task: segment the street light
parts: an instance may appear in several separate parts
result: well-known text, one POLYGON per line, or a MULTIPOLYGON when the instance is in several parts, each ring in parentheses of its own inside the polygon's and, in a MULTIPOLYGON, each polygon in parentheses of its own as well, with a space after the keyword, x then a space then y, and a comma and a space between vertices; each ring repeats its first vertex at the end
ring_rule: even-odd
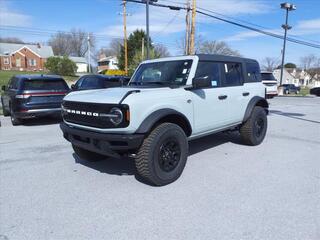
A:
POLYGON ((146 28, 147 42, 146 53, 147 57, 146 55, 147 61, 149 58, 149 6, 150 2, 151 4, 158 1, 159 0, 144 0, 142 1, 146 3, 146 28))
POLYGON ((286 11, 286 20, 285 24, 282 25, 282 27, 285 31, 284 36, 284 40, 282 54, 281 72, 280 79, 280 86, 282 85, 283 75, 284 65, 285 51, 286 45, 287 31, 291 29, 292 27, 288 25, 288 15, 289 11, 291 11, 296 10, 296 6, 290 3, 280 3, 281 9, 285 9, 286 11))

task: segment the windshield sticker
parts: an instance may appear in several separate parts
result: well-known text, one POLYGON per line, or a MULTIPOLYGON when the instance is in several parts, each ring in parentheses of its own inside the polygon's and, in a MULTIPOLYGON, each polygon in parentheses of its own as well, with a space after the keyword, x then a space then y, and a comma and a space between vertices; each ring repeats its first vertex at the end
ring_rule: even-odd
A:
POLYGON ((187 66, 188 64, 188 62, 184 62, 184 65, 187 66))
POLYGON ((225 68, 225 73, 229 72, 228 71, 228 67, 227 64, 224 64, 225 68))
POLYGON ((189 69, 183 69, 182 74, 186 74, 188 70, 189 69))
POLYGON ((214 87, 218 86, 217 85, 217 81, 211 81, 211 85, 214 87))

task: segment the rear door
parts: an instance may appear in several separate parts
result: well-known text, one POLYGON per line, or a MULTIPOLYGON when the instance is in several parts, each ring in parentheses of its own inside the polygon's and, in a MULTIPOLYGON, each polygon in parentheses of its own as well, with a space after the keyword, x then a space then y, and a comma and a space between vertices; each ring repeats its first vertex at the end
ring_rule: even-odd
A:
POLYGON ((227 97, 227 107, 223 110, 228 113, 226 115, 227 117, 226 122, 229 124, 233 124, 241 122, 247 105, 243 103, 245 99, 249 99, 250 95, 250 91, 245 90, 244 85, 244 77, 243 64, 240 62, 227 62, 223 63, 222 84, 224 91, 224 93, 227 97))
POLYGON ((15 77, 12 77, 9 82, 5 92, 4 93, 3 98, 3 102, 5 106, 4 107, 8 110, 9 110, 10 104, 15 98, 16 94, 17 94, 18 88, 19 79, 15 77))

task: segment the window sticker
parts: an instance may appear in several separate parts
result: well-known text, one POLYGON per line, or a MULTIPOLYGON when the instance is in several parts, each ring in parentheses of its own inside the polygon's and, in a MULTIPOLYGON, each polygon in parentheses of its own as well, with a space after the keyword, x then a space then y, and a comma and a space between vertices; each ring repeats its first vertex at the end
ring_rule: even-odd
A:
POLYGON ((183 69, 182 74, 186 74, 188 70, 189 69, 183 69))
POLYGON ((214 87, 218 86, 217 85, 217 81, 211 81, 211 85, 214 87))
POLYGON ((225 73, 228 73, 228 68, 227 64, 224 64, 225 68, 225 73))

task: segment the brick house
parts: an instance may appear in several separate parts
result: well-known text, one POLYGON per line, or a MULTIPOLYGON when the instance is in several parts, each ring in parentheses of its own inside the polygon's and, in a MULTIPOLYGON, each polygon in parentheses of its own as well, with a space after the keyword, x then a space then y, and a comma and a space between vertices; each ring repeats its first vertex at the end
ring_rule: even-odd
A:
POLYGON ((0 44, 0 70, 7 70, 30 71, 40 71, 45 69, 44 64, 48 57, 54 56, 53 51, 51 46, 43 46, 39 44, 32 45, 28 44, 1 43, 0 44))

